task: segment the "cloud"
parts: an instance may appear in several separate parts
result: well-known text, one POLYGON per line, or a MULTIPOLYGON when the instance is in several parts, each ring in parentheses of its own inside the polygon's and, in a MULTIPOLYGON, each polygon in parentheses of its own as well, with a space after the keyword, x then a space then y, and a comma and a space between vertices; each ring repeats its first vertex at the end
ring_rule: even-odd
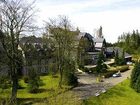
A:
POLYGON ((56 0, 38 0, 37 5, 37 6, 40 10, 39 14, 38 23, 41 27, 43 23, 42 20, 47 20, 50 16, 50 18, 55 17, 58 15, 65 15, 69 17, 72 22, 75 26, 79 26, 82 31, 86 31, 91 33, 92 34, 93 34, 95 29, 99 27, 101 24, 103 27, 103 32, 105 37, 109 42, 113 42, 117 41, 117 38, 119 34, 120 36, 123 32, 127 32, 130 31, 134 29, 140 29, 140 24, 138 23, 140 18, 140 9, 139 4, 140 6, 140 0, 74 0, 56 0))

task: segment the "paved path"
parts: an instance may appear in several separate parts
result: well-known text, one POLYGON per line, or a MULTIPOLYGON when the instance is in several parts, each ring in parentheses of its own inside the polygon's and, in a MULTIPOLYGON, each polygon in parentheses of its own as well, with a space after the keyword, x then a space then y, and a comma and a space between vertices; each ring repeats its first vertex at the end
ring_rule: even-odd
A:
POLYGON ((83 99, 89 98, 90 96, 94 96, 98 94, 96 93, 101 93, 105 91, 103 90, 106 90, 121 82, 130 77, 131 72, 132 70, 131 71, 132 67, 131 69, 123 73, 121 73, 122 77, 118 77, 114 78, 113 77, 107 78, 104 80, 104 82, 97 83, 96 78, 97 77, 93 74, 82 73, 78 75, 79 80, 78 78, 78 80, 80 84, 79 86, 73 89, 73 91, 75 91, 78 95, 79 93, 80 98, 83 99))
POLYGON ((130 78, 130 77, 132 70, 129 70, 120 74, 123 76, 114 78, 113 77, 107 78, 105 80, 106 83, 109 83, 114 86, 115 85, 123 81, 128 78, 130 78))

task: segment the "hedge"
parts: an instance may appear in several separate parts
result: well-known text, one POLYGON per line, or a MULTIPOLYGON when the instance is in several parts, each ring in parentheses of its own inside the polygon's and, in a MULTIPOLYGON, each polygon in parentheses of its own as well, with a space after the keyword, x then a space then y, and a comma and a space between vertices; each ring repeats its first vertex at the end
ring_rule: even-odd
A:
POLYGON ((125 65, 124 66, 120 66, 115 68, 116 69, 110 69, 107 71, 114 71, 119 72, 117 71, 124 72, 126 71, 129 70, 129 66, 125 65))
POLYGON ((100 74, 105 76, 105 78, 107 78, 111 77, 111 76, 119 71, 121 72, 125 72, 125 71, 129 70, 129 66, 125 65, 124 66, 116 67, 118 68, 108 70, 106 73, 104 73, 100 74))

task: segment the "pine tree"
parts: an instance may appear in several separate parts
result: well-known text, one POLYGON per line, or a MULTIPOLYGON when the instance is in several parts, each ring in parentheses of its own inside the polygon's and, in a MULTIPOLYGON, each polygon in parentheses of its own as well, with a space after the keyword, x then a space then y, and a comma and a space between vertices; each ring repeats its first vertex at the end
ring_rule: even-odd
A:
POLYGON ((117 65, 119 62, 119 60, 118 49, 115 54, 115 64, 117 65))
POLYGON ((103 52, 100 52, 99 57, 98 59, 96 68, 96 72, 99 73, 103 72, 103 68, 104 70, 103 66, 104 68, 103 63, 105 60, 105 58, 103 52))

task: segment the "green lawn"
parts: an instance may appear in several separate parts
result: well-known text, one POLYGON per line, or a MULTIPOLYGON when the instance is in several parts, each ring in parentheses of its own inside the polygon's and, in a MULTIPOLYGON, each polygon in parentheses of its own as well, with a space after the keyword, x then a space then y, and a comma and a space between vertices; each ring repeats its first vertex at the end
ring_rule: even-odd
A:
MULTIPOLYGON (((72 87, 67 86, 63 86, 63 89, 60 89, 58 86, 59 81, 59 77, 55 78, 54 78, 51 76, 41 76, 41 78, 43 81, 44 85, 39 88, 43 90, 41 93, 32 94, 28 92, 27 85, 23 80, 20 80, 20 85, 25 89, 19 89, 17 95, 19 101, 18 102, 19 105, 25 105, 23 104, 32 105, 47 105, 45 104, 54 105, 81 105, 82 103, 82 101, 78 99, 77 93, 76 95, 73 91, 66 91, 72 87)), ((1 99, 8 97, 10 97, 10 93, 11 89, 4 89, 4 90, 2 93, 0 88, 0 102, 1 104, 1 99)))
POLYGON ((117 85, 109 90, 105 93, 101 95, 98 97, 92 97, 87 100, 84 101, 84 104, 87 105, 140 105, 140 93, 136 93, 133 89, 130 88, 129 84, 130 80, 125 80, 125 81, 117 85))
MULTIPOLYGON (((129 87, 129 84, 130 80, 128 79, 112 88, 105 93, 100 95, 99 97, 92 97, 82 102, 82 100, 79 100, 78 95, 72 91, 63 92, 70 87, 63 89, 58 88, 58 84, 59 78, 52 78, 52 76, 41 76, 41 78, 45 84, 39 88, 44 90, 40 93, 34 94, 28 93, 27 88, 27 84, 22 81, 24 80, 20 80, 21 85, 25 88, 23 89, 18 90, 18 98, 20 99, 20 103, 30 103, 30 105, 39 105, 37 104, 44 105, 48 104, 51 105, 140 105, 140 93, 136 93, 134 90, 129 87), (57 93, 62 93, 60 94, 57 93)), ((0 93, 0 98, 9 97, 10 95, 10 89, 8 89, 3 92, 4 93, 0 93)))
MULTIPOLYGON (((58 76, 57 78, 53 78, 52 76, 41 76, 41 80, 43 80, 44 85, 40 87, 40 90, 42 90, 40 93, 32 94, 28 92, 27 85, 23 80, 19 80, 21 81, 19 82, 20 84, 23 88, 24 89, 18 89, 17 97, 20 98, 44 98, 55 95, 62 92, 66 90, 66 88, 70 88, 68 87, 61 89, 58 87, 59 80, 58 76)), ((11 89, 4 89, 2 93, 0 88, 0 98, 10 97, 10 95, 11 89)))

